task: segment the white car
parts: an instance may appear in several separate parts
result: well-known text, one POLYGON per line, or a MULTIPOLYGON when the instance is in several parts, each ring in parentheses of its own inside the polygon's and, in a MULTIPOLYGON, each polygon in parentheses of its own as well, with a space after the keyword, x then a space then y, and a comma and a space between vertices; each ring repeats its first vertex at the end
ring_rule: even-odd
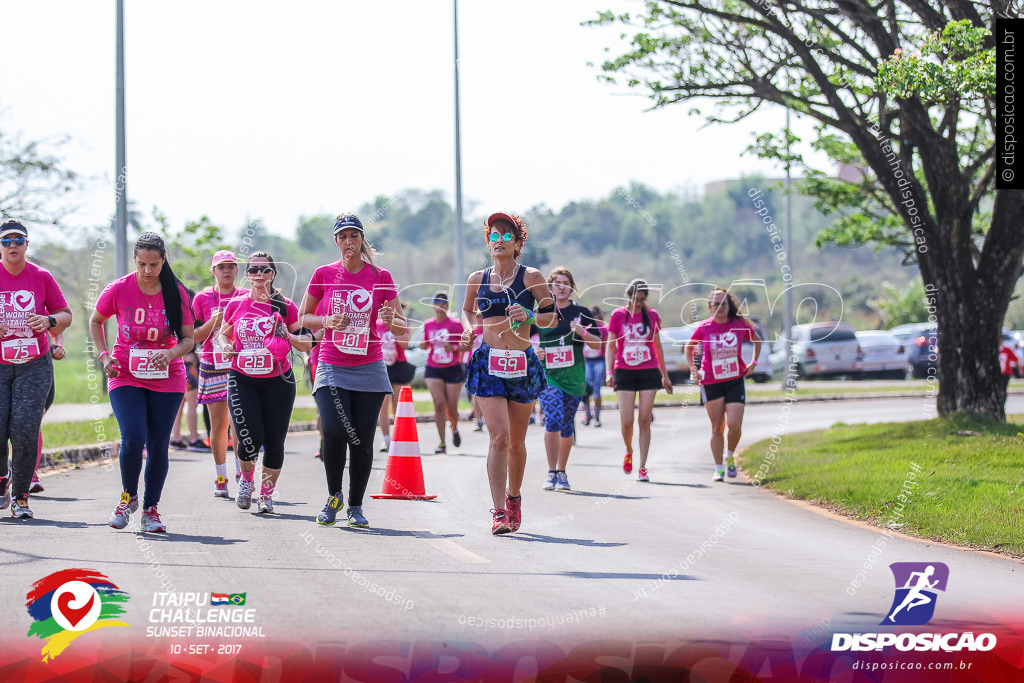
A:
MULTIPOLYGON (((863 353, 854 331, 848 324, 835 322, 821 322, 793 326, 791 334, 792 344, 792 352, 795 357, 797 376, 801 378, 846 375, 860 378, 863 367, 863 353)), ((772 362, 782 368, 787 365, 785 342, 780 340, 772 353, 772 362)))
POLYGON ((883 376, 904 377, 906 359, 905 348, 896 337, 884 330, 870 330, 868 331, 859 331, 855 333, 863 353, 863 372, 865 376, 879 377, 883 376))

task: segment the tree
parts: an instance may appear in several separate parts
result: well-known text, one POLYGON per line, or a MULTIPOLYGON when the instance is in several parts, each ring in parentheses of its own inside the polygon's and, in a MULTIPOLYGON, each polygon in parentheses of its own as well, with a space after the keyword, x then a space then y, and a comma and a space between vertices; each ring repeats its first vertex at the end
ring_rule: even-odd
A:
POLYGON ((808 146, 836 161, 861 167, 864 177, 855 182, 830 178, 803 158, 801 140, 790 133, 761 135, 753 147, 759 155, 794 164, 805 171, 804 191, 814 195, 820 209, 840 216, 820 239, 845 245, 888 244, 903 248, 909 262, 916 262, 937 317, 942 353, 938 410, 944 417, 960 410, 1004 420, 997 360, 1001 324, 1024 260, 1024 192, 994 189, 995 162, 993 73, 987 66, 994 40, 986 27, 1014 10, 1003 0, 983 4, 966 0, 892 0, 871 4, 865 0, 648 0, 640 15, 602 13, 591 24, 619 23, 637 28, 628 52, 602 64, 608 80, 625 75, 629 86, 645 90, 658 108, 710 98, 719 105, 706 117, 709 122, 736 123, 765 104, 778 104, 816 122, 817 136, 808 146), (787 155, 787 141, 799 150, 787 155))
POLYGON ((885 326, 889 328, 899 325, 919 322, 927 319, 928 312, 924 302, 925 298, 924 284, 919 278, 915 278, 906 287, 900 288, 888 282, 883 282, 882 286, 884 293, 882 297, 869 301, 869 305, 878 312, 885 326))
POLYGON ((4 218, 11 217, 31 223, 56 224, 72 209, 64 201, 78 188, 79 180, 77 173, 63 168, 61 158, 50 150, 64 144, 65 140, 34 141, 24 142, 19 135, 0 132, 0 214, 4 218))

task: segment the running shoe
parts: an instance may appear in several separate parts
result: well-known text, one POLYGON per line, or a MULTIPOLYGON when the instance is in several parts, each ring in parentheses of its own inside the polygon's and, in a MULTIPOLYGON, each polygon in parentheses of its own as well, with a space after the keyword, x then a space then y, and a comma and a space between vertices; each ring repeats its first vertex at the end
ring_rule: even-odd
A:
POLYGON ((123 529, 128 525, 131 512, 138 508, 137 495, 134 499, 126 492, 122 492, 120 502, 110 516, 108 520, 108 526, 117 529, 123 529), (134 507, 131 505, 134 501, 134 507))
POLYGON ((602 425, 599 419, 598 418, 595 422, 594 427, 596 428, 600 428, 602 425))
POLYGON ((0 510, 9 508, 11 497, 8 488, 9 478, 0 478, 0 510))
POLYGON ((257 513, 273 513, 274 509, 272 497, 271 495, 260 495, 257 501, 257 513))
POLYGON ((236 497, 236 506, 241 509, 246 510, 250 509, 253 495, 255 488, 254 482, 251 481, 241 480, 238 485, 238 491, 236 497))
POLYGON ((733 458, 727 458, 727 476, 734 479, 737 475, 737 469, 733 458))
POLYGON ((521 495, 517 497, 511 497, 506 490, 506 498, 507 518, 511 531, 515 532, 520 528, 522 519, 521 506, 521 495))
POLYGON ((452 436, 453 438, 453 443, 454 447, 459 448, 462 442, 461 436, 458 430, 453 430, 452 436))
POLYGON ((316 459, 321 459, 321 453, 322 452, 318 451, 312 456, 316 459))
POLYGON ((178 439, 172 440, 169 443, 170 448, 178 450, 188 450, 188 443, 183 439, 178 439))
POLYGON ((509 523, 507 514, 505 510, 498 510, 492 509, 493 518, 492 527, 492 534, 495 535, 510 533, 512 529, 509 523))
POLYGON ((713 477, 713 481, 724 481, 725 475, 725 471, 722 469, 717 469, 713 477))
POLYGON ((623 469, 626 474, 631 473, 632 469, 632 454, 628 453, 624 455, 623 465, 623 469))
POLYGON ((33 514, 29 507, 27 498, 22 498, 24 499, 12 501, 10 506, 12 515, 15 518, 21 518, 28 519, 33 518, 33 514))
POLYGON ((543 490, 554 490, 556 485, 556 471, 549 471, 546 476, 545 481, 543 486, 543 490))
POLYGON ((362 512, 362 506, 352 506, 347 509, 348 526, 353 527, 366 528, 370 526, 368 521, 362 512))
POLYGON ((434 453, 437 454, 446 454, 446 446, 444 442, 440 442, 438 446, 435 449, 434 453))
POLYGON ((570 491, 571 488, 568 481, 566 471, 557 471, 556 476, 555 491, 570 491))
POLYGON ((484 424, 482 420, 477 420, 476 428, 473 430, 476 432, 482 432, 484 427, 484 424))
POLYGON ((646 468, 640 468, 638 471, 638 481, 643 482, 649 482, 648 472, 646 468))
POLYGON ((222 475, 218 475, 215 484, 214 496, 220 498, 230 498, 226 476, 222 475))
POLYGON ((188 450, 198 452, 211 452, 211 448, 205 443, 203 439, 197 439, 189 443, 188 450))
POLYGON ((318 524, 329 526, 333 526, 336 521, 336 516, 343 506, 343 498, 340 492, 329 498, 323 509, 316 518, 318 524))
POLYGON ((141 525, 140 530, 143 532, 162 533, 166 533, 166 527, 162 521, 157 510, 157 506, 154 505, 142 512, 141 519, 141 525))
POLYGON ((41 484, 38 478, 38 473, 35 473, 32 478, 29 493, 40 493, 44 491, 44 488, 41 484))
POLYGON ((240 481, 240 478, 241 476, 239 472, 236 472, 235 475, 235 479, 237 485, 240 481))
MULTIPOLYGON (((387 453, 389 451, 389 447, 387 445, 383 445, 379 450, 379 452, 383 453, 387 453)), ((319 457, 319 452, 318 454, 314 457, 319 457)))

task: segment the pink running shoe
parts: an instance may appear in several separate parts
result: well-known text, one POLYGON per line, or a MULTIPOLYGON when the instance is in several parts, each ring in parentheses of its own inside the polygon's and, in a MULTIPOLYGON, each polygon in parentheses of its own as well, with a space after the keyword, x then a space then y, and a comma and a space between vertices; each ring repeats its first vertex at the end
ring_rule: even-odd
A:
POLYGON ((507 517, 510 528, 513 533, 520 528, 522 519, 521 506, 521 495, 517 497, 511 497, 506 490, 506 501, 507 517))
POLYGON ((492 534, 496 535, 509 533, 513 530, 509 524, 507 514, 505 510, 496 510, 492 509, 493 518, 492 529, 492 534))

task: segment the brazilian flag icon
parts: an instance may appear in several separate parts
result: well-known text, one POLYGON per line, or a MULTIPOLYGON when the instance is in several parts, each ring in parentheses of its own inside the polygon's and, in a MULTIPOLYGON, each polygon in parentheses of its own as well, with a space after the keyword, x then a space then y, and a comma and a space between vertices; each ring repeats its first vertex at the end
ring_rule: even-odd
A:
POLYGON ((228 600, 232 604, 238 606, 244 605, 246 602, 246 597, 247 593, 242 593, 240 594, 230 594, 228 600))

